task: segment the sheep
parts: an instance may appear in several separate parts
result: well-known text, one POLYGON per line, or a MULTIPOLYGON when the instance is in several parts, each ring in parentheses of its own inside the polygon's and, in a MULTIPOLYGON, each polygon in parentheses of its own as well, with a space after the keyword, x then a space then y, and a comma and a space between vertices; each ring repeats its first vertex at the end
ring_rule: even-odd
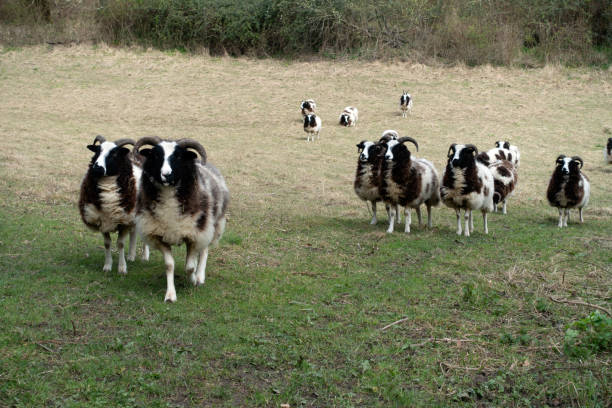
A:
POLYGON ((358 109, 354 107, 348 106, 343 111, 339 117, 339 124, 346 127, 356 126, 358 119, 358 109))
POLYGON ((392 140, 396 140, 399 138, 399 134, 398 132, 394 130, 389 129, 384 131, 383 131, 380 139, 381 141, 384 140, 388 140, 386 141, 392 140))
POLYGON ((419 158, 411 157, 411 153, 404 144, 407 141, 413 142, 418 152, 418 143, 412 137, 401 137, 396 140, 391 140, 383 143, 387 147, 383 164, 383 174, 381 188, 381 195, 383 199, 389 206, 390 217, 387 233, 393 233, 395 215, 399 213, 397 206, 405 207, 404 213, 405 217, 405 225, 404 232, 409 234, 411 221, 410 208, 414 208, 417 214, 420 227, 423 223, 420 209, 421 204, 426 204, 428 216, 428 227, 432 229, 432 222, 431 207, 439 204, 440 200, 438 173, 433 164, 427 160, 419 158))
POLYGON ((485 153, 480 153, 476 159, 486 165, 491 171, 494 181, 494 189, 495 191, 493 196, 494 206, 494 212, 497 212, 498 203, 502 203, 502 213, 507 215, 507 200, 512 194, 517 184, 518 178, 518 173, 515 166, 510 161, 504 160, 498 160, 491 163, 487 160, 489 156, 485 153))
POLYGON ((481 210, 483 217, 485 234, 488 234, 487 213, 493 211, 494 207, 493 195, 495 191, 493 176, 488 167, 474 158, 479 153, 475 145, 451 144, 448 153, 448 161, 443 176, 440 190, 442 201, 449 207, 455 209, 457 220, 457 234, 461 235, 462 231, 461 224, 461 209, 464 209, 465 225, 464 233, 467 238, 473 230, 472 210, 481 210))
MULTIPOLYGON (((127 267, 124 250, 124 243, 127 235, 130 234, 130 245, 128 255, 128 261, 134 261, 136 254, 136 233, 135 224, 138 187, 142 172, 141 167, 134 163, 130 150, 125 145, 134 145, 134 140, 125 138, 110 142, 99 134, 92 143, 86 147, 94 153, 81 184, 78 206, 83 223, 92 230, 102 233, 104 239, 105 255, 104 272, 112 271, 111 236, 112 232, 118 231, 117 246, 119 251, 118 270, 119 274, 127 274, 127 267)), ((145 245, 142 259, 147 260, 149 256, 149 248, 145 245)))
POLYGON ((612 137, 608 138, 608 139, 606 147, 604 149, 604 159, 607 164, 612 164, 612 137))
POLYGON ((319 135, 322 125, 321 118, 313 114, 309 114, 304 117, 304 130, 307 134, 307 141, 310 141, 312 135, 312 141, 316 140, 315 139, 315 135, 319 139, 319 135))
POLYGON ((404 90, 401 97, 400 98, 400 109, 402 113, 402 117, 405 118, 407 115, 407 113, 411 113, 413 102, 410 94, 409 94, 404 90))
POLYGON ((559 155, 556 161, 556 167, 551 177, 547 191, 547 198, 550 205, 558 208, 559 214, 558 228, 566 227, 569 220, 570 209, 575 208, 579 208, 580 223, 583 223, 583 208, 588 204, 590 196, 590 185, 588 177, 581 170, 583 166, 583 161, 579 156, 567 157, 564 155, 559 155))
POLYGON ((496 142, 496 147, 486 152, 483 152, 478 155, 479 160, 487 163, 487 166, 498 161, 502 160, 506 160, 510 162, 518 169, 518 165, 520 161, 520 155, 517 148, 515 146, 511 146, 509 142, 505 142, 496 142), (513 149, 509 148, 510 145, 513 149))
POLYGON ((315 101, 313 99, 303 100, 300 106, 302 115, 305 116, 309 114, 313 114, 315 113, 316 105, 315 101))
POLYGON ((143 137, 136 143, 135 150, 144 156, 143 173, 137 209, 137 219, 138 227, 144 237, 149 243, 162 252, 166 268, 167 288, 164 301, 174 303, 177 299, 174 283, 174 260, 170 247, 186 243, 186 257, 185 270, 191 281, 196 286, 204 284, 206 265, 209 247, 217 243, 225 230, 227 209, 229 202, 229 192, 223 177, 217 168, 207 162, 206 151, 200 143, 191 139, 181 139, 177 141, 163 140, 157 137, 143 137), (140 149, 146 145, 153 146, 147 149, 140 149))
POLYGON ((496 141, 495 144, 496 148, 509 150, 511 153, 510 157, 503 160, 509 160, 517 169, 520 167, 520 152, 517 146, 511 144, 507 141, 496 141))
MULTIPOLYGON (((373 215, 370 224, 373 225, 377 223, 377 217, 376 208, 377 202, 382 201, 380 191, 382 180, 382 165, 386 149, 386 145, 364 140, 355 146, 357 146, 359 154, 355 179, 354 184, 354 191, 361 200, 370 202, 373 215)), ((387 204, 386 209, 389 216, 389 207, 387 204)))

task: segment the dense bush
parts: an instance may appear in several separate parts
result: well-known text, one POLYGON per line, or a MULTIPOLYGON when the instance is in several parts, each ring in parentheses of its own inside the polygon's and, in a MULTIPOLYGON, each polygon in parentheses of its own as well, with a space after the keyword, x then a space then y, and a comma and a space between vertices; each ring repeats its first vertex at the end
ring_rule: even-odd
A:
MULTIPOLYGON (((137 43, 165 48, 195 49, 205 47, 212 53, 267 55, 282 55, 319 54, 329 56, 346 55, 368 57, 407 56, 421 60, 431 58, 475 64, 487 63, 510 64, 526 56, 538 61, 559 60, 574 64, 588 64, 605 62, 595 48, 610 48, 612 41, 612 7, 608 0, 310 0, 245 0, 238 2, 231 0, 88 0, 97 4, 88 7, 97 33, 91 37, 119 44, 137 43)), ((5 0, 0 7, 0 20, 12 23, 58 21, 66 8, 84 4, 84 0, 5 0)))

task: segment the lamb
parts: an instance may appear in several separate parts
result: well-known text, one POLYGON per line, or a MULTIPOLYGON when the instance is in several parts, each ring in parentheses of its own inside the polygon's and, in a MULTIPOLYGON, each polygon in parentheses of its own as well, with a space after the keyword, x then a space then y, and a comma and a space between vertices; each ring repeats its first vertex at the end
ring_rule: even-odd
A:
POLYGON ((608 138, 608 139, 606 147, 604 149, 604 159, 607 164, 612 164, 612 137, 608 138))
POLYGON ((315 101, 313 99, 303 100, 300 106, 302 115, 305 116, 309 114, 313 114, 315 113, 316 105, 315 101))
POLYGON ((583 208, 588 204, 590 196, 590 185, 588 177, 581 170, 583 166, 583 161, 579 156, 567 157, 564 155, 559 155, 556 161, 556 167, 551 177, 547 191, 547 198, 551 206, 557 207, 559 212, 558 228, 566 227, 569 220, 570 209, 575 208, 579 209, 580 222, 583 223, 583 208))
POLYGON ((170 247, 186 243, 186 257, 185 270, 194 286, 205 284, 205 272, 209 247, 217 243, 224 231, 226 223, 226 213, 229 202, 229 192, 223 177, 217 168, 207 162, 206 151, 200 143, 191 139, 181 139, 177 141, 163 140, 157 137, 144 137, 137 142, 135 148, 144 158, 143 173, 137 211, 137 221, 139 229, 147 241, 162 252, 166 268, 167 288, 164 301, 175 302, 177 298, 174 283, 174 260, 170 247), (152 148, 140 149, 149 144, 152 148))
POLYGON ((511 144, 507 141, 496 141, 495 144, 497 149, 506 149, 512 153, 509 158, 503 159, 510 161, 518 169, 520 166, 520 152, 517 146, 511 144))
POLYGON ((440 190, 442 201, 449 207, 455 209, 457 220, 457 234, 461 235, 462 231, 461 224, 461 209, 464 209, 465 225, 464 235, 468 237, 473 230, 472 210, 481 210, 483 217, 485 234, 488 234, 487 213, 494 210, 494 182, 492 173, 486 165, 476 160, 477 148, 471 144, 452 144, 449 149, 447 166, 444 173, 440 190))
POLYGON ((411 157, 411 153, 404 144, 407 140, 413 143, 418 151, 418 143, 412 137, 400 137, 399 139, 383 142, 387 147, 383 164, 383 173, 381 189, 381 195, 385 203, 389 205, 390 218, 387 233, 392 233, 394 228, 394 219, 398 211, 397 206, 404 206, 405 224, 404 232, 409 234, 411 221, 410 208, 415 208, 420 226, 422 225, 422 218, 420 208, 422 204, 426 204, 428 216, 428 227, 432 229, 432 221, 431 208, 440 203, 439 180, 438 173, 433 164, 426 159, 411 157))
POLYGON ((411 113, 413 102, 410 94, 409 94, 404 90, 401 97, 400 98, 400 109, 402 113, 402 117, 405 118, 407 115, 407 113, 411 113))
MULTIPOLYGON (((92 230, 102 233, 104 239, 105 255, 104 272, 112 271, 111 232, 118 232, 117 247, 119 251, 118 270, 119 274, 127 274, 127 269, 124 247, 126 236, 130 234, 130 244, 128 256, 128 261, 134 261, 136 254, 136 231, 135 227, 138 187, 142 172, 141 167, 134 162, 130 150, 123 146, 134 145, 134 140, 125 138, 110 142, 99 134, 92 143, 86 147, 94 153, 81 185, 80 196, 78 206, 83 223, 92 230)), ((149 256, 149 248, 145 244, 143 257, 146 261, 149 256)))
POLYGON ((307 134, 307 141, 310 141, 312 135, 312 141, 314 141, 316 135, 316 138, 319 138, 319 134, 322 126, 321 118, 313 114, 309 114, 304 117, 304 130, 307 134))
POLYGON ((339 124, 346 127, 355 126, 358 120, 358 109, 354 107, 349 106, 344 109, 339 118, 339 124))
POLYGON ((507 200, 512 194, 518 182, 518 173, 516 167, 510 162, 506 160, 497 160, 491 163, 487 160, 489 156, 485 153, 480 153, 477 157, 477 161, 479 161, 488 167, 491 171, 494 181, 494 187, 495 191, 493 196, 494 204, 494 212, 497 212, 498 203, 502 203, 502 213, 507 215, 507 200))

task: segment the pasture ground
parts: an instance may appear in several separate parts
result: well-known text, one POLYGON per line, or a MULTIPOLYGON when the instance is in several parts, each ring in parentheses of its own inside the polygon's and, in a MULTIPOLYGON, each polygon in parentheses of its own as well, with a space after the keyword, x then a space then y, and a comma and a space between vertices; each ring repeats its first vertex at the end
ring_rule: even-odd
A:
POLYGON ((496 68, 438 68, 404 63, 322 62, 235 59, 87 46, 64 48, 38 47, 0 50, 0 350, 0 406, 171 406, 378 406, 558 406, 603 407, 611 404, 610 350, 578 355, 579 345, 564 347, 567 327, 596 309, 552 300, 580 300, 610 309, 612 276, 612 169, 602 163, 602 150, 612 123, 612 72, 551 67, 535 70, 496 68), (195 137, 207 148, 209 160, 222 170, 232 195, 228 227, 219 247, 210 252, 206 284, 194 290, 183 276, 184 250, 176 251, 178 303, 164 305, 165 280, 162 257, 155 251, 150 262, 129 263, 127 277, 113 273, 103 273, 102 238, 82 225, 76 205, 79 185, 91 155, 85 147, 99 133, 111 139, 155 134, 167 138, 195 137), (523 152, 518 191, 509 203, 509 215, 492 214, 487 237, 478 216, 472 238, 456 236, 454 212, 442 206, 434 210, 434 230, 413 227, 413 233, 385 235, 386 217, 382 208, 379 225, 371 226, 365 204, 355 197, 352 186, 357 155, 355 144, 364 139, 377 139, 384 129, 395 129, 420 141, 420 155, 433 161, 441 174, 451 142, 469 142, 486 151, 498 139, 510 139, 523 152), (593 192, 581 226, 574 215, 567 230, 557 229, 557 212, 544 201, 548 179, 558 154, 581 155, 593 192), (304 98, 315 98, 324 125, 319 142, 307 144, 297 106, 304 98), (335 122, 346 105, 359 107, 360 117, 357 128, 340 128, 335 122), (414 94, 412 117, 402 120, 397 107, 402 88, 414 94))

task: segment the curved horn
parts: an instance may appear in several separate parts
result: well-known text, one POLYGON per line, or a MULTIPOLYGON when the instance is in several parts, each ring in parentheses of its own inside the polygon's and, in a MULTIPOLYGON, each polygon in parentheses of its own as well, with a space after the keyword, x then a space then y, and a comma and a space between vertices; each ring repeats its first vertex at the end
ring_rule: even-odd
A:
POLYGON ((580 162, 580 169, 582 169, 583 165, 584 164, 582 159, 578 156, 573 156, 572 159, 573 160, 580 162))
POLYGON ((114 142, 117 147, 121 147, 127 144, 132 144, 130 145, 135 146, 135 142, 133 139, 129 138, 123 138, 119 139, 114 142))
POLYGON ((96 142, 99 142, 101 144, 105 142, 106 141, 105 137, 101 135, 97 135, 95 138, 93 143, 95 146, 96 142))
POLYGON ((160 137, 154 136, 146 136, 139 139, 134 146, 134 151, 139 152, 139 150, 142 146, 146 145, 150 145, 154 146, 158 145, 161 141, 160 137))
POLYGON ((181 139, 176 142, 178 146, 180 146, 184 148, 189 148, 193 149, 197 151, 201 157, 201 161, 204 165, 205 164, 207 160, 207 155, 205 150, 203 146, 198 142, 192 139, 186 138, 182 139, 181 139))
POLYGON ((466 144, 465 146, 466 148, 470 148, 474 149, 474 150, 477 156, 478 153, 478 150, 476 146, 472 144, 466 144))
POLYGON ((407 137, 399 137, 401 138, 397 139, 398 143, 403 143, 407 141, 411 142, 416 146, 417 152, 419 149, 418 144, 415 139, 405 136, 407 137))
POLYGON ((447 157, 451 157, 451 151, 454 152, 455 150, 456 143, 452 143, 454 144, 451 144, 447 153, 447 157))
POLYGON ((558 161, 565 158, 566 156, 562 154, 558 156, 556 160, 557 163, 558 161))
POLYGON ((387 143, 392 140, 393 140, 392 136, 388 135, 390 134, 386 134, 379 139, 379 143, 387 143))

